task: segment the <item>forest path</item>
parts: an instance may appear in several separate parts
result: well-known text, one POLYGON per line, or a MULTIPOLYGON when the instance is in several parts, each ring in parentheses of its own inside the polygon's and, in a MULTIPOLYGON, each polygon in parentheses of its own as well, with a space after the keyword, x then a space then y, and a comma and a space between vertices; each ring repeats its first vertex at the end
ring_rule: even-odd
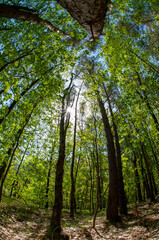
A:
MULTIPOLYGON (((64 211, 63 217, 63 221, 64 231, 70 235, 70 240, 102 240, 106 239, 113 240, 145 240, 143 239, 152 240, 159 240, 159 200, 158 202, 150 204, 147 203, 139 205, 136 211, 133 206, 130 206, 129 215, 127 216, 122 216, 122 221, 114 225, 105 220, 105 216, 100 213, 96 220, 96 230, 92 228, 92 216, 87 215, 82 213, 81 214, 77 214, 74 220, 70 220, 68 213, 64 211)), ((11 204, 2 203, 0 209, 0 240, 40 240, 44 239, 45 234, 50 221, 50 212, 42 209, 35 208, 16 201, 11 204)))

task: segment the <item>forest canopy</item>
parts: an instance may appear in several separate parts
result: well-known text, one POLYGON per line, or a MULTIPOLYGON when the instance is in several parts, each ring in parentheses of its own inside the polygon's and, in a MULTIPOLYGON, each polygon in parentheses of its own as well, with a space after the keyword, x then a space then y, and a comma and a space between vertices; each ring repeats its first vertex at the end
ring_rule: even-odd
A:
POLYGON ((106 209, 106 218, 111 222, 120 222, 120 214, 127 214, 127 204, 144 201, 148 198, 153 203, 159 190, 159 75, 159 6, 157 0, 147 0, 77 1, 61 0, 57 1, 15 0, 0 0, 0 149, 0 200, 6 195, 43 208, 53 207, 53 209, 48 237, 54 235, 54 239, 62 239, 62 228, 61 223, 62 209, 69 209, 70 217, 74 218, 75 212, 87 210, 92 213, 99 209, 106 209))

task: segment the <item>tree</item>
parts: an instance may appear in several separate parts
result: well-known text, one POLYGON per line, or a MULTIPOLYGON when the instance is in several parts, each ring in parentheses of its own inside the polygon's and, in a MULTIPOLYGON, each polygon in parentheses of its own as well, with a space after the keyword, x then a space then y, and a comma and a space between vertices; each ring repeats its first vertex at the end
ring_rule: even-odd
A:
POLYGON ((95 2, 92 0, 87 0, 81 1, 83 0, 79 0, 76 2, 71 2, 67 0, 57 0, 58 3, 66 9, 75 20, 77 20, 82 27, 87 30, 87 32, 94 38, 92 39, 99 37, 102 31, 104 25, 104 21, 106 13, 108 10, 108 6, 110 2, 109 0, 105 1, 104 0, 100 1, 98 0, 95 2))
POLYGON ((70 103, 71 86, 73 78, 71 81, 67 89, 64 90, 64 93, 62 97, 62 107, 61 111, 60 128, 60 136, 59 155, 58 160, 56 165, 56 169, 55 188, 55 199, 53 209, 49 233, 48 233, 50 238, 52 238, 57 239, 57 240, 62 238, 63 234, 61 231, 61 219, 63 200, 62 189, 63 177, 64 169, 65 151, 65 147, 66 135, 69 124, 70 115, 67 111, 67 109, 70 103))
MULTIPOLYGON (((51 130, 52 122, 60 116, 59 103, 64 96, 64 106, 70 96, 66 90, 68 85, 67 77, 71 75, 72 68, 79 71, 80 75, 74 84, 78 84, 82 78, 85 83, 81 93, 83 104, 81 108, 85 109, 84 114, 80 116, 82 120, 77 122, 76 140, 74 152, 75 158, 71 175, 72 183, 76 183, 76 209, 94 211, 96 202, 100 201, 103 191, 110 181, 107 211, 108 220, 118 221, 118 199, 117 174, 124 183, 124 188, 128 202, 141 201, 147 198, 154 202, 158 189, 159 160, 158 109, 158 49, 158 2, 149 0, 139 1, 134 0, 96 1, 88 0, 69 1, 65 0, 53 1, 10 1, 4 0, 0 5, 0 52, 1 56, 0 61, 0 149, 0 171, 1 181, 7 176, 4 182, 6 192, 10 192, 14 180, 18 178, 17 196, 28 203, 33 203, 38 206, 42 207, 55 201, 50 234, 57 234, 57 238, 62 237, 61 228, 62 203, 69 211, 69 202, 71 183, 70 174, 73 144, 73 124, 68 125, 66 138, 66 129, 67 121, 61 119, 61 134, 59 138, 52 137, 51 130), (38 112, 35 111, 22 133, 18 136, 34 104, 41 96, 43 100, 38 105, 38 112), (51 154, 52 142, 54 142, 54 162, 58 161, 56 179, 55 178, 55 167, 51 167, 52 158, 51 154), (30 144, 23 162, 20 166, 21 157, 30 138, 30 144), (102 87, 103 83, 106 87, 107 94, 105 95, 102 87), (21 171, 15 176, 19 165, 21 171), (59 216, 55 215, 60 207, 59 216), (117 172, 120 165, 120 173, 117 172), (53 190, 56 184, 56 191, 53 190)), ((106 207, 107 195, 103 197, 102 207, 106 207)), ((57 120, 52 131, 59 130, 59 124, 57 120)))
POLYGON ((75 156, 76 144, 76 140, 77 124, 77 112, 78 102, 82 86, 82 84, 78 93, 75 105, 75 117, 74 128, 73 145, 72 157, 71 170, 71 185, 70 202, 70 217, 74 218, 74 210, 76 205, 75 202, 76 201, 75 198, 75 186, 76 176, 74 176, 74 168, 75 156))
POLYGON ((109 171, 109 191, 108 195, 107 214, 107 219, 113 222, 115 222, 119 221, 118 210, 118 204, 119 199, 118 190, 118 175, 116 161, 115 150, 113 137, 111 129, 109 122, 104 105, 104 104, 99 94, 100 93, 97 93, 97 97, 98 103, 100 108, 103 121, 104 129, 106 136, 108 153, 109 171))
POLYGON ((118 179, 119 195, 119 203, 120 213, 123 214, 127 214, 127 202, 125 193, 124 188, 123 176, 122 169, 121 153, 121 149, 120 146, 118 133, 117 126, 115 122, 114 116, 111 105, 108 93, 106 89, 104 83, 103 85, 104 91, 105 91, 108 103, 110 113, 112 121, 114 135, 115 141, 116 159, 118 175, 118 179))

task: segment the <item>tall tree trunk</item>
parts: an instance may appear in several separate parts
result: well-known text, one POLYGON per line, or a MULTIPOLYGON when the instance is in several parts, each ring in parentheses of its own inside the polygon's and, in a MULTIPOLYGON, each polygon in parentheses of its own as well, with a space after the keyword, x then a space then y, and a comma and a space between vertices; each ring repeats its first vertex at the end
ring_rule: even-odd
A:
POLYGON ((123 176, 122 171, 121 151, 119 142, 119 138, 117 128, 117 126, 114 119, 114 115, 112 109, 110 101, 109 96, 106 89, 104 84, 103 83, 104 90, 106 94, 107 99, 110 113, 112 121, 113 126, 113 130, 115 139, 115 144, 116 156, 117 168, 118 174, 118 178, 119 196, 119 209, 121 214, 127 214, 127 203, 126 196, 124 188, 123 176))
MULTIPOLYGON (((48 235, 50 239, 59 240, 63 238, 64 236, 62 232, 61 221, 62 214, 63 200, 62 186, 63 180, 64 168, 65 152, 65 148, 66 134, 69 123, 69 115, 66 116, 66 112, 67 107, 65 107, 65 100, 66 96, 65 94, 62 98, 62 108, 60 124, 60 136, 59 155, 58 160, 56 165, 56 169, 55 188, 55 198, 51 220, 50 228, 48 234, 48 235), (67 118, 65 123, 65 115, 67 118)), ((65 234, 66 239, 69 239, 70 238, 66 235, 65 234)))
POLYGON ((96 134, 95 135, 95 154, 93 151, 94 159, 95 161, 96 159, 96 163, 95 166, 96 164, 97 180, 97 204, 99 205, 100 209, 102 208, 101 195, 101 185, 100 172, 100 168, 99 157, 99 153, 97 139, 97 129, 96 122, 96 118, 94 115, 94 125, 96 134))
POLYGON ((90 181, 90 213, 94 212, 94 203, 93 199, 94 191, 94 162, 92 167, 90 158, 88 158, 89 169, 90 181))
POLYGON ((45 197, 46 199, 45 208, 48 209, 49 203, 48 199, 49 189, 50 183, 51 171, 53 159, 54 145, 54 143, 52 143, 51 155, 50 156, 49 166, 47 178, 46 192, 45 197))
POLYGON ((109 170, 109 186, 108 201, 106 214, 108 220, 115 222, 119 221, 118 210, 119 199, 118 188, 118 175, 116 161, 115 150, 113 136, 111 130, 111 126, 110 126, 108 118, 106 112, 103 101, 102 100, 98 92, 97 94, 97 98, 99 105, 103 121, 104 127, 105 132, 107 141, 108 156, 109 170))
POLYGON ((70 217, 73 218, 74 218, 74 213, 76 199, 75 201, 75 182, 76 180, 74 174, 74 167, 75 157, 76 143, 76 139, 77 123, 77 107, 80 93, 81 89, 80 87, 80 89, 77 96, 75 107, 75 117, 74 128, 73 145, 72 157, 71 170, 71 185, 70 202, 70 217))

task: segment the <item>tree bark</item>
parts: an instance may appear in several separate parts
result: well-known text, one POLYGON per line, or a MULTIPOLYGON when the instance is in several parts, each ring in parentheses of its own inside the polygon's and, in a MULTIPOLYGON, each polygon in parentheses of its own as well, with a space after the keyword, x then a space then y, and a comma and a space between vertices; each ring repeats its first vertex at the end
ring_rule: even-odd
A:
MULTIPOLYGON (((58 160, 56 165, 56 169, 55 188, 55 198, 51 220, 50 228, 48 232, 48 237, 51 239, 58 240, 63 239, 64 234, 62 233, 61 220, 62 215, 63 199, 62 187, 64 170, 65 150, 65 148, 66 134, 69 123, 69 115, 66 115, 66 112, 67 106, 65 106, 65 100, 68 93, 67 91, 71 87, 69 86, 67 90, 64 91, 66 92, 62 98, 62 107, 60 125, 60 136, 59 155, 58 160), (66 121, 65 119, 66 116, 66 121)), ((66 235, 65 234, 66 239, 69 239, 70 238, 66 235)), ((72 81, 71 81, 70 85, 71 85, 72 81)))
POLYGON ((107 141, 108 158, 109 168, 109 191, 108 196, 107 213, 106 211, 107 219, 110 221, 115 222, 119 221, 118 210, 119 199, 118 190, 118 175, 116 161, 115 150, 112 132, 111 133, 111 129, 104 105, 101 98, 100 97, 98 92, 97 94, 97 98, 99 105, 103 121, 105 133, 107 141))
POLYGON ((75 106, 75 119, 74 128, 73 145, 72 157, 71 170, 71 186, 70 203, 70 217, 73 218, 74 218, 74 213, 76 199, 75 201, 75 182, 76 180, 74 174, 74 167, 75 157, 76 141, 77 124, 77 106, 79 98, 81 87, 80 90, 79 90, 75 106))
POLYGON ((1 179, 0 186, 0 203, 2 199, 2 196, 3 186, 8 173, 11 166, 12 162, 15 152, 18 147, 19 143, 19 138, 15 145, 15 149, 14 147, 13 151, 11 155, 11 159, 10 157, 9 163, 6 170, 1 179))
POLYGON ((39 17, 39 16, 36 11, 36 10, 25 8, 27 7, 16 6, 14 5, 0 4, 0 15, 1 19, 3 17, 13 19, 11 18, 23 21, 27 21, 34 24, 38 24, 44 26, 44 27, 49 29, 52 31, 57 32, 55 33, 60 33, 65 37, 71 38, 69 35, 63 32, 58 28, 53 26, 54 25, 50 22, 39 17))
POLYGON ((50 181, 51 171, 53 159, 54 145, 54 143, 52 143, 51 156, 50 157, 49 166, 47 178, 46 192, 45 196, 46 200, 45 207, 47 210, 49 205, 48 197, 49 191, 50 181))
POLYGON ((118 133, 117 126, 114 119, 114 115, 112 109, 110 101, 109 96, 106 89, 104 84, 103 83, 104 90, 106 94, 107 99, 110 113, 112 121, 113 127, 114 136, 115 140, 116 160, 117 165, 118 177, 119 196, 119 209, 121 214, 127 214, 127 203, 126 196, 124 188, 123 176, 122 171, 121 151, 119 142, 119 138, 118 133))
POLYGON ((58 3, 67 10, 74 19, 78 21, 81 26, 94 38, 92 39, 99 37, 103 29, 105 17, 108 10, 108 5, 110 2, 110 0, 95 0, 97 1, 91 0, 72 0, 74 1, 68 0, 57 0, 58 3))

